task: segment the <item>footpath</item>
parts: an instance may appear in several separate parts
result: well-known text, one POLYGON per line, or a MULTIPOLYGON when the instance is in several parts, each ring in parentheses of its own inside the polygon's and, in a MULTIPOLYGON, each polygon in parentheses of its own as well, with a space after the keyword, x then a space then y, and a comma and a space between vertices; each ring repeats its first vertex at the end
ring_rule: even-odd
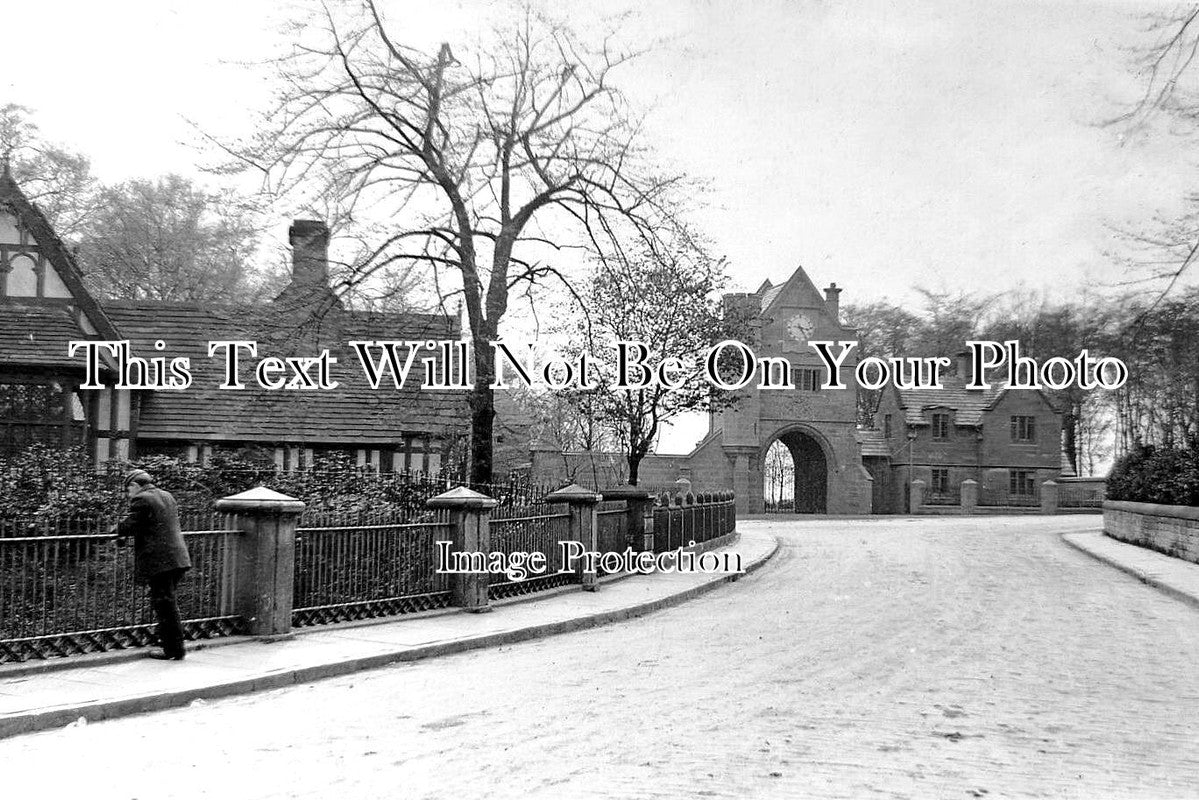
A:
POLYGON ((1072 546, 1132 576, 1145 583, 1189 604, 1199 607, 1199 565, 1145 548, 1116 540, 1099 531, 1063 534, 1063 539, 1072 546))
MULTIPOLYGON (((735 573, 659 573, 650 575, 605 577, 596 592, 585 592, 575 585, 535 596, 493 603, 491 613, 472 614, 453 609, 359 623, 302 629, 285 637, 270 640, 236 637, 191 643, 184 662, 150 660, 144 651, 122 651, 0 666, 0 738, 35 731, 187 705, 193 701, 267 690, 406 661, 423 659, 576 631, 631 618, 675 605, 741 577, 735 573)), ((738 552, 745 575, 762 566, 776 551, 778 542, 764 533, 744 533, 734 542, 713 552, 738 552)))

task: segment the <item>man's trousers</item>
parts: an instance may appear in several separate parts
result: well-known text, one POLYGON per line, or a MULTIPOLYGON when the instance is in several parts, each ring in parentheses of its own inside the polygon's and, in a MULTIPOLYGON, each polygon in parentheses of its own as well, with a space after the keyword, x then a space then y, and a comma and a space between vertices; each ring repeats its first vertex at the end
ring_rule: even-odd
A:
POLYGON ((158 622, 157 635, 164 652, 169 657, 180 657, 184 652, 184 636, 176 599, 176 589, 187 569, 172 569, 148 577, 150 601, 158 622))

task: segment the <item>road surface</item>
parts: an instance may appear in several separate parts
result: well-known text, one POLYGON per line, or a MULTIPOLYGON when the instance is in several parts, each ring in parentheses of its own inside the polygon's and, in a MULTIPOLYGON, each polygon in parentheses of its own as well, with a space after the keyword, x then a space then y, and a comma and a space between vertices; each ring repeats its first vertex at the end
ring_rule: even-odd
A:
POLYGON ((1095 527, 1098 517, 1087 517, 825 520, 748 522, 779 535, 783 546, 773 561, 757 573, 671 610, 608 627, 502 648, 392 667, 298 687, 0 741, 6 795, 84 798, 470 798, 487 797, 596 798, 1199 797, 1199 612, 1065 546, 1057 532, 1095 527))

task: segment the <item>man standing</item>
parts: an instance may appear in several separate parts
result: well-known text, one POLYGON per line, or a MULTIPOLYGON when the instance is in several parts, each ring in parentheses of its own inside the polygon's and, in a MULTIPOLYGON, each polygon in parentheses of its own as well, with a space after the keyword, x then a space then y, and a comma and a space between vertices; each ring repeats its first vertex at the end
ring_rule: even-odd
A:
POLYGON ((155 486, 151 475, 143 470, 133 470, 126 475, 125 488, 130 499, 128 512, 114 530, 119 537, 134 536, 136 574, 148 583, 151 603, 158 622, 157 631, 163 652, 150 652, 151 659, 182 660, 185 655, 183 631, 176 600, 176 589, 185 572, 192 566, 180 529, 176 502, 171 494, 155 486))

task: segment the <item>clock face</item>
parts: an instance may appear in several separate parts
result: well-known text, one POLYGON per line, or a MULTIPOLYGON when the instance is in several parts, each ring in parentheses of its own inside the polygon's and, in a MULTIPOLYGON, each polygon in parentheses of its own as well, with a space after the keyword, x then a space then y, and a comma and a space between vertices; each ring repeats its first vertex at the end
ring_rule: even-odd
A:
POLYGON ((798 342, 805 342, 814 330, 815 324, 811 317, 804 313, 799 313, 789 319, 787 325, 787 329, 790 335, 798 342))

